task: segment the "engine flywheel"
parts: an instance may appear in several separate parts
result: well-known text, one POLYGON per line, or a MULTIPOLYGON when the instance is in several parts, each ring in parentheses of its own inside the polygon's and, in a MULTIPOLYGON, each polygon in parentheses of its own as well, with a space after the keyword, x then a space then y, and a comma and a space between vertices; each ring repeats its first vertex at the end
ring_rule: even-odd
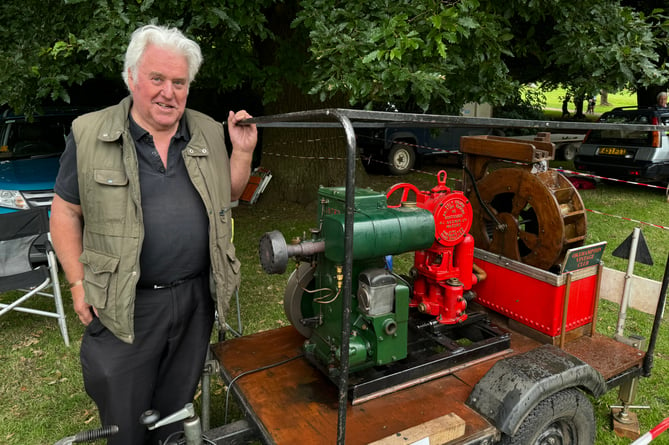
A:
POLYGON ((297 269, 292 272, 288 280, 284 296, 284 311, 289 321, 296 329, 301 334, 306 338, 310 338, 313 330, 304 324, 303 320, 314 315, 314 311, 310 303, 310 299, 303 298, 306 291, 313 286, 313 281, 315 269, 311 264, 302 262, 298 265, 297 269))
POLYGON ((469 196, 475 217, 471 230, 477 247, 546 270, 551 270, 560 266, 568 249, 583 245, 587 230, 587 224, 584 206, 580 196, 571 182, 559 172, 552 170, 535 174, 521 168, 502 168, 491 172, 476 183, 481 198, 490 212, 486 211, 475 196, 469 196))

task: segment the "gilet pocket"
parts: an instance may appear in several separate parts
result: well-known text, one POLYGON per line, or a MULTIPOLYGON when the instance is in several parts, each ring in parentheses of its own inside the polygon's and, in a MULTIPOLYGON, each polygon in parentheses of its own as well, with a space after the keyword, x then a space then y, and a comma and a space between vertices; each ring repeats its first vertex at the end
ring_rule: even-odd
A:
POLYGON ((84 284, 86 299, 88 303, 97 308, 104 309, 108 304, 109 288, 112 275, 116 272, 119 262, 119 258, 103 253, 85 249, 80 258, 81 263, 83 264, 85 273, 84 284))
POLYGON ((225 283, 225 296, 229 299, 239 287, 241 282, 241 263, 236 256, 235 248, 233 244, 229 244, 225 257, 226 278, 225 283))
POLYGON ((217 310, 220 317, 224 318, 228 310, 230 299, 239 288, 241 281, 241 263, 237 257, 234 245, 230 243, 224 256, 224 280, 223 295, 217 295, 217 310))

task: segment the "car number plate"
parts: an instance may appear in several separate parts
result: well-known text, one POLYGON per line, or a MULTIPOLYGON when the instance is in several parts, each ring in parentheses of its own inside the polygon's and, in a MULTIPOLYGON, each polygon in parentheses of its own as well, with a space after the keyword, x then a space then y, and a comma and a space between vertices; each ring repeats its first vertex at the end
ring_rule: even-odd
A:
POLYGON ((598 153, 599 154, 603 155, 624 156, 627 154, 627 150, 623 148, 607 147, 600 147, 598 153))

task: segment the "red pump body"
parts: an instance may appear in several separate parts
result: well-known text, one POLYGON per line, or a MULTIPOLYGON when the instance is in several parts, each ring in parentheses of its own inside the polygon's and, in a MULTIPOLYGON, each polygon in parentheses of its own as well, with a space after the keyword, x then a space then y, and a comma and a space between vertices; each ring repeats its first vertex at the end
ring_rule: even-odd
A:
POLYGON ((478 281, 473 272, 474 250, 474 238, 468 233, 472 224, 473 210, 466 196, 461 191, 453 191, 446 186, 446 171, 440 171, 438 175, 438 185, 428 192, 418 190, 414 185, 406 183, 393 186, 387 193, 387 198, 399 189, 403 191, 400 205, 409 205, 407 200, 409 192, 414 192, 416 196, 415 205, 432 213, 435 221, 435 240, 430 248, 415 252, 414 267, 412 271, 413 279, 413 290, 410 306, 418 308, 421 312, 435 316, 438 322, 444 324, 455 324, 467 319, 466 309, 467 303, 463 295, 478 281))

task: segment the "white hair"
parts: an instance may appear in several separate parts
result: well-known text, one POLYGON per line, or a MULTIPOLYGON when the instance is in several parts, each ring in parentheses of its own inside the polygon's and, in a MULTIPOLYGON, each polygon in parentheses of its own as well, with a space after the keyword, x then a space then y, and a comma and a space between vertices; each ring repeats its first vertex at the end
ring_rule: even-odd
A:
POLYGON ((188 65, 188 83, 190 84, 194 79, 202 63, 203 59, 199 45, 194 41, 185 37, 183 33, 176 28, 169 28, 151 24, 139 28, 133 32, 130 42, 126 51, 123 71, 122 76, 125 83, 129 88, 128 77, 128 72, 131 71, 133 78, 137 77, 138 66, 146 48, 151 44, 155 45, 162 48, 173 50, 182 55, 186 58, 188 65))

